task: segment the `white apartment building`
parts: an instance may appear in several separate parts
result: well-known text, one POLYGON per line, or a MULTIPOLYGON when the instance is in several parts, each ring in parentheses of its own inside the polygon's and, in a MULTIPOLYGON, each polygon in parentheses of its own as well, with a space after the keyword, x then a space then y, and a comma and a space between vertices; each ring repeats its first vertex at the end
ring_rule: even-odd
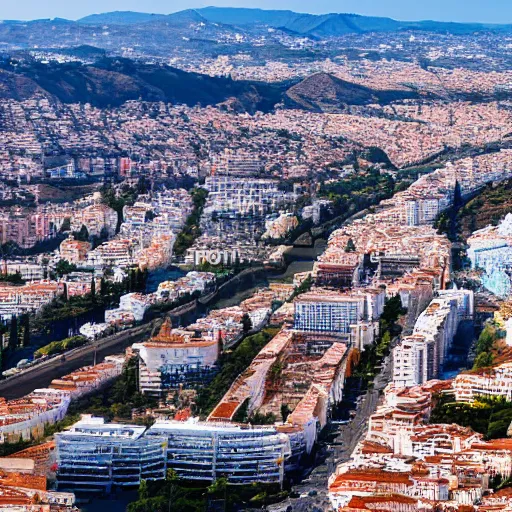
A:
POLYGON ((409 387, 421 384, 427 381, 438 377, 442 369, 460 321, 467 318, 471 318, 473 314, 473 293, 466 290, 450 290, 431 301, 429 305, 417 319, 412 336, 405 336, 393 350, 393 383, 398 387, 409 387))
POLYGON ((128 239, 116 239, 105 242, 92 251, 89 252, 87 256, 87 264, 94 267, 113 266, 126 267, 136 263, 134 255, 134 249, 132 241, 128 239))
POLYGON ((474 373, 461 373, 455 379, 453 385, 455 392, 455 396, 457 401, 471 402, 480 396, 491 397, 505 397, 507 401, 512 401, 512 363, 505 363, 496 367, 484 369, 474 373))
POLYGON ((386 293, 382 290, 361 290, 343 294, 326 290, 316 290, 299 296, 295 301, 294 328, 298 330, 336 333, 349 335, 353 326, 363 321, 378 321, 383 311, 386 293))
POLYGON ((256 482, 283 483, 285 468, 285 461, 291 456, 290 440, 288 435, 278 432, 274 427, 256 426, 248 428, 235 425, 210 422, 199 423, 193 422, 162 421, 156 423, 148 430, 146 438, 150 439, 154 436, 167 439, 167 467, 175 470, 179 476, 188 480, 213 481, 224 475, 230 483, 246 484, 256 482))
POLYGON ((250 176, 257 175, 260 171, 264 169, 264 165, 261 160, 257 155, 241 151, 235 151, 227 149, 225 151, 213 159, 212 170, 211 175, 246 176, 250 176))
POLYGON ((85 416, 69 430, 55 434, 58 470, 57 475, 57 486, 59 490, 69 489, 75 492, 110 493, 113 488, 136 488, 144 480, 160 480, 165 478, 166 471, 165 456, 166 439, 158 436, 143 437, 145 426, 105 423, 103 419, 85 416))
POLYGON ((428 225, 433 223, 441 211, 449 205, 447 201, 443 201, 438 198, 424 198, 420 199, 414 199, 406 200, 404 205, 405 207, 406 225, 413 226, 428 225))
POLYGON ((228 213, 229 212, 242 215, 262 215, 276 209, 287 200, 287 195, 278 188, 279 181, 271 179, 243 178, 233 178, 229 176, 211 176, 206 178, 204 186, 209 192, 207 203, 205 211, 210 212, 228 213))

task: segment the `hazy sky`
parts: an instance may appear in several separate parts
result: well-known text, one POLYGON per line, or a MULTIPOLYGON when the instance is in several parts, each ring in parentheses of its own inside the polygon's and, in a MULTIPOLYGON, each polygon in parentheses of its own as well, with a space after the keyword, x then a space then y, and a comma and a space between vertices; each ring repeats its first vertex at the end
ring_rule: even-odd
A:
POLYGON ((27 19, 60 17, 74 19, 93 13, 117 10, 131 10, 160 13, 169 13, 188 8, 195 8, 209 5, 247 7, 258 7, 268 9, 289 9, 301 12, 321 13, 332 12, 353 12, 366 15, 387 16, 402 20, 432 19, 446 21, 474 21, 504 23, 512 23, 512 0, 314 0, 147 0, 87 0, 83 1, 71 0, 0 0, 0 19, 27 19))

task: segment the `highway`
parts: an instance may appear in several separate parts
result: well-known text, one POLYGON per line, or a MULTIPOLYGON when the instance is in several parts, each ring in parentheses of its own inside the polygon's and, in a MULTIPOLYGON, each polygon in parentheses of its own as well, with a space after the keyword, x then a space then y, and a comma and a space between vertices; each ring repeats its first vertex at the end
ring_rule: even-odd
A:
POLYGON ((94 344, 89 344, 66 353, 64 361, 58 356, 30 368, 21 373, 0 382, 0 395, 8 400, 19 398, 29 393, 34 389, 47 387, 53 379, 61 377, 81 367, 93 364, 96 349, 96 361, 101 362, 106 356, 122 352, 130 345, 147 337, 162 320, 154 320, 153 322, 129 329, 99 340, 94 344))

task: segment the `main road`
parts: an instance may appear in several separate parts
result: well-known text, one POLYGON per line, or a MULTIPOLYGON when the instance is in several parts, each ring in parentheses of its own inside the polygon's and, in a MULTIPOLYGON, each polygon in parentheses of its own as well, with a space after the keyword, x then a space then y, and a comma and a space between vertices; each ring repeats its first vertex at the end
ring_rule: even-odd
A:
MULTIPOLYGON (((0 382, 0 396, 9 400, 19 398, 38 388, 48 387, 52 380, 70 373, 84 366, 91 365, 95 362, 101 362, 106 356, 122 352, 129 346, 148 337, 157 326, 161 325, 162 319, 158 318, 139 326, 135 327, 78 348, 65 353, 65 357, 57 356, 31 367, 0 382)), ((264 270, 264 267, 255 267, 249 269, 245 269, 224 283, 214 293, 200 299, 209 303, 224 290, 229 290, 233 283, 264 270)), ((166 315, 175 318, 195 310, 197 305, 197 301, 196 300, 167 312, 166 315)))
POLYGON ((107 355, 123 352, 128 346, 149 336, 155 327, 160 324, 162 320, 158 319, 149 323, 129 329, 70 351, 65 354, 65 360, 60 355, 47 360, 0 382, 0 395, 8 400, 22 397, 37 388, 48 387, 53 379, 61 377, 87 365, 91 365, 95 362, 102 362, 107 355))
POLYGON ((336 468, 338 464, 349 461, 358 442, 362 440, 366 433, 369 418, 376 410, 383 390, 390 381, 392 374, 392 361, 389 354, 383 361, 382 368, 375 378, 373 387, 361 396, 355 415, 347 424, 338 426, 334 438, 330 441, 324 441, 318 445, 318 458, 321 462, 316 465, 307 479, 293 487, 293 491, 301 496, 297 498, 290 498, 285 501, 275 505, 268 506, 266 510, 270 512, 298 512, 327 511, 332 509, 328 497, 327 481, 336 468))

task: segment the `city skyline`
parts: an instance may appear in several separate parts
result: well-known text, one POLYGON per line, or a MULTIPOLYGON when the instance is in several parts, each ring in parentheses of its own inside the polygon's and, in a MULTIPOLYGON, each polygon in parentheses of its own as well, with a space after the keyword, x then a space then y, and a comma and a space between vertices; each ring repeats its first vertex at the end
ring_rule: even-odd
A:
POLYGON ((504 0, 490 0, 483 5, 479 0, 470 0, 463 2, 459 0, 437 0, 421 5, 404 0, 386 0, 379 2, 375 0, 346 0, 342 3, 331 0, 321 0, 313 6, 304 0, 280 0, 276 2, 268 0, 199 0, 193 4, 188 0, 178 0, 174 2, 171 9, 168 3, 161 0, 149 0, 145 2, 138 0, 93 0, 84 5, 55 0, 42 3, 36 0, 26 0, 20 3, 13 3, 4 7, 0 16, 4 20, 29 20, 56 17, 75 20, 91 14, 113 11, 134 11, 167 14, 190 8, 200 8, 212 5, 220 7, 236 7, 289 10, 314 14, 320 14, 336 12, 345 13, 354 13, 367 16, 389 17, 399 20, 408 21, 429 19, 441 21, 494 23, 503 24, 512 22, 512 5, 504 0))

